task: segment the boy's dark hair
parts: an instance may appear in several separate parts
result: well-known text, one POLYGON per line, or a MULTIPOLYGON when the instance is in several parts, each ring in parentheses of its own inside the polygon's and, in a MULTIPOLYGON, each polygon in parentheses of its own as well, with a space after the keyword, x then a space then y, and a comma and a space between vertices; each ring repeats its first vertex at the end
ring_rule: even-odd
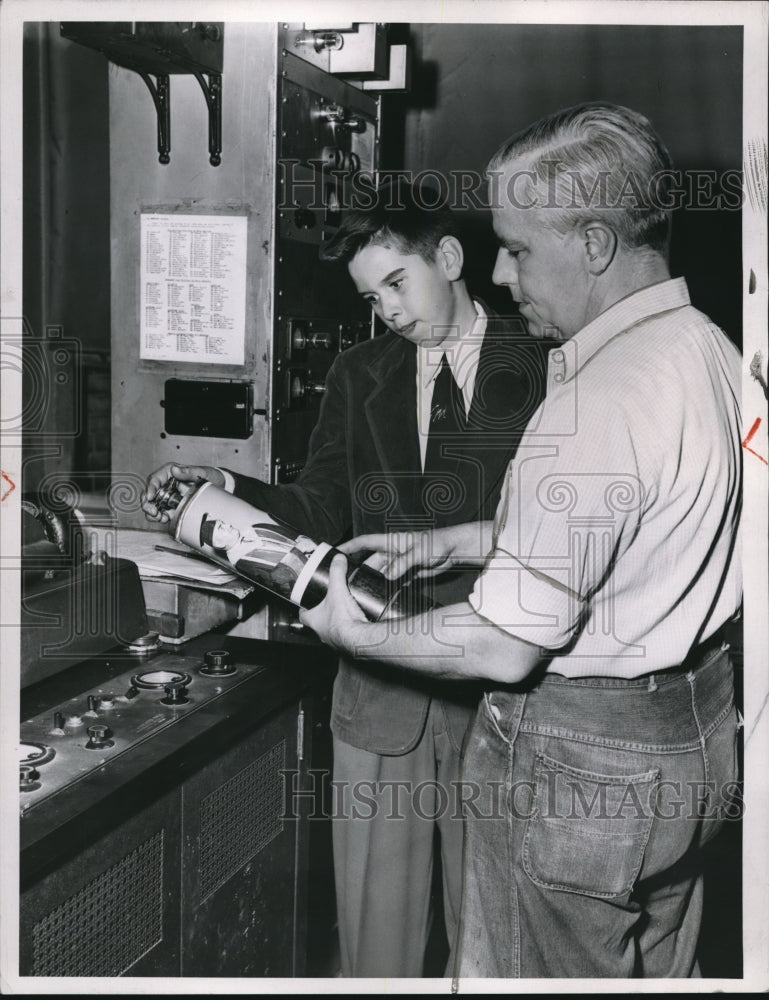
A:
POLYGON ((339 229, 329 241, 320 247, 320 260, 328 262, 349 263, 361 249, 371 244, 391 247, 405 254, 417 254, 429 263, 433 261, 441 240, 449 235, 461 240, 461 228, 457 217, 434 190, 423 186, 415 187, 401 178, 374 189, 366 189, 365 194, 345 212, 339 229))

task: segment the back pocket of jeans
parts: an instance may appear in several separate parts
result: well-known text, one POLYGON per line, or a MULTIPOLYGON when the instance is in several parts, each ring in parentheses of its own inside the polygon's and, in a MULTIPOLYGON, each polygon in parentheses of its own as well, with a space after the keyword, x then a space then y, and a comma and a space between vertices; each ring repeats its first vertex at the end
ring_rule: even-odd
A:
POLYGON ((619 897, 629 892, 640 870, 651 828, 659 770, 629 775, 606 775, 579 769, 563 764, 541 753, 536 754, 534 804, 528 818, 523 847, 523 867, 531 880, 546 888, 605 898, 619 897))

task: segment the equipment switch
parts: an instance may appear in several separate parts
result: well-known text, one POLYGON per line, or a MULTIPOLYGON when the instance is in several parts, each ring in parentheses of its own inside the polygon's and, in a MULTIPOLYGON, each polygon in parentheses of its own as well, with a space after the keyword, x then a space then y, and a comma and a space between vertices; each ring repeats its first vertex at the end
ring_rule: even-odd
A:
POLYGON ((20 790, 23 792, 33 791, 41 787, 40 783, 37 779, 39 778, 39 773, 32 765, 20 765, 20 790))
POLYGON ((236 668, 232 661, 231 654, 224 650, 212 650, 205 653, 204 657, 205 663, 200 669, 200 672, 209 676, 225 676, 230 675, 236 672, 236 668))
POLYGON ((163 686, 167 696, 161 699, 162 704, 174 706, 188 703, 189 699, 186 697, 187 691, 187 681, 183 679, 170 682, 163 686))
POLYGON ((89 739, 86 745, 86 749, 99 749, 114 746, 114 741, 110 739, 112 732, 106 725, 100 724, 89 726, 87 731, 89 739))

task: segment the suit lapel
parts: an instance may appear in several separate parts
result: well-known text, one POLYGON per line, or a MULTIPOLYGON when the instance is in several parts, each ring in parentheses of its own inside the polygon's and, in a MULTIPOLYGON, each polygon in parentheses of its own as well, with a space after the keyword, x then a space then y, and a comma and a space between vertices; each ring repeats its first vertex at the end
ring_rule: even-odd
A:
POLYGON ((523 431, 541 395, 533 383, 541 378, 540 345, 526 334, 507 329, 497 315, 486 308, 488 319, 486 332, 481 349, 468 422, 467 439, 467 454, 476 464, 481 478, 472 500, 472 511, 468 500, 468 518, 485 517, 495 505, 487 502, 497 489, 516 450, 523 431))
MULTIPOLYGON (((527 423, 543 394, 533 383, 544 378, 540 345, 527 335, 507 329, 499 318, 484 306, 489 319, 481 349, 467 428, 453 448, 457 455, 454 470, 466 487, 466 498, 457 516, 460 521, 492 516, 495 507, 494 496, 527 423)), ((422 511, 420 496, 422 487, 421 462, 417 423, 416 378, 416 346, 393 334, 379 357, 369 365, 370 388, 364 399, 364 412, 380 468, 384 474, 393 477, 402 513, 413 516, 422 511)))
POLYGON ((417 426, 416 399, 416 347, 394 334, 392 342, 369 369, 374 385, 363 403, 372 438, 382 470, 390 474, 419 473, 421 465, 417 426))

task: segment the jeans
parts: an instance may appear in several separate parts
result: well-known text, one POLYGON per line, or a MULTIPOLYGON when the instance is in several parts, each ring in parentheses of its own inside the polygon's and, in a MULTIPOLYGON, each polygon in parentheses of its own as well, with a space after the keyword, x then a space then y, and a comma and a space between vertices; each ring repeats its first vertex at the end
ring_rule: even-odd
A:
POLYGON ((453 961, 456 975, 480 977, 684 977, 698 974, 695 955, 702 910, 702 880, 698 849, 740 812, 737 791, 737 726, 730 660, 725 648, 712 650, 695 671, 661 674, 630 681, 601 678, 570 679, 550 673, 528 691, 518 687, 486 693, 467 742, 463 775, 466 827, 462 915, 453 961))

